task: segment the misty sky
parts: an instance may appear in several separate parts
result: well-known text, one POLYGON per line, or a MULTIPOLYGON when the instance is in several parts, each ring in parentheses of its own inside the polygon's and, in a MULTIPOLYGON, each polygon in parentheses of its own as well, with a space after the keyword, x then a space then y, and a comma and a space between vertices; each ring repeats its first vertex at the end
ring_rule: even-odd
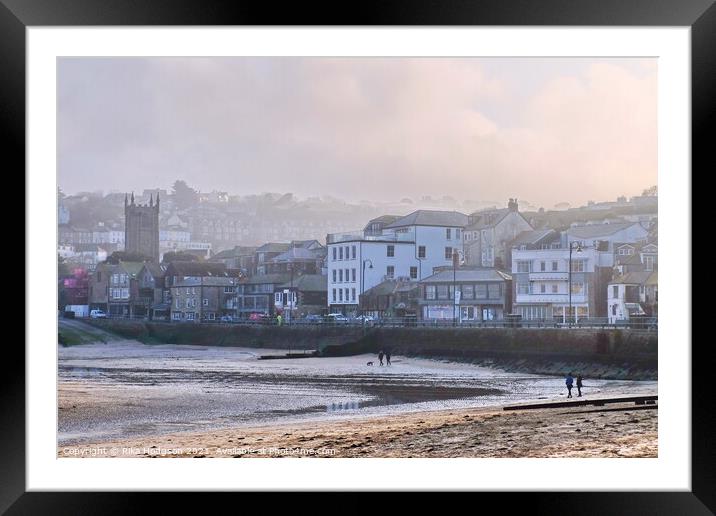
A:
POLYGON ((150 187, 170 188, 175 179, 183 179, 200 191, 225 190, 232 193, 291 192, 302 197, 327 194, 350 200, 390 200, 449 195, 457 199, 500 200, 515 197, 549 208, 562 200, 578 206, 589 200, 614 200, 619 194, 635 195, 657 182, 657 59, 490 58, 66 58, 58 59, 58 185, 67 193, 98 190, 137 191, 150 187))

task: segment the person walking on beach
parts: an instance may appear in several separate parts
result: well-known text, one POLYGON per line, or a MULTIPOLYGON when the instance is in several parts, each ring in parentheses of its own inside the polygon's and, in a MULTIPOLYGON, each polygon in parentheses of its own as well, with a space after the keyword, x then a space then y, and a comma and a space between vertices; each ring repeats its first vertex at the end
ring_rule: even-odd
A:
POLYGON ((390 351, 386 351, 385 354, 386 361, 386 365, 389 366, 391 365, 391 361, 390 360, 391 356, 390 351))
POLYGON ((384 352, 381 350, 378 354, 379 362, 380 366, 383 366, 383 362, 384 352))
POLYGON ((581 397, 582 395, 581 390, 583 385, 582 382, 582 378, 581 374, 577 376, 576 382, 576 386, 578 390, 578 397, 581 397))
POLYGON ((567 376, 565 382, 566 385, 568 390, 568 398, 572 398, 573 397, 571 393, 572 388, 574 380, 572 376, 572 375, 571 371, 567 376))

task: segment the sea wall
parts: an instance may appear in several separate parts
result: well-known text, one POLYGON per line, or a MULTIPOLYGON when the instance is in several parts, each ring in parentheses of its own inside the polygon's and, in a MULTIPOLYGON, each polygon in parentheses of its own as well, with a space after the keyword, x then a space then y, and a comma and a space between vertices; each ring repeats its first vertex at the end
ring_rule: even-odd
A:
POLYGON ((543 374, 565 374, 570 371, 592 378, 636 379, 657 379, 657 333, 622 329, 611 329, 451 328, 370 328, 348 327, 298 326, 289 327, 204 324, 177 324, 139 321, 93 320, 92 324, 125 337, 148 343, 165 343, 266 348, 319 351, 322 356, 344 356, 390 350, 393 355, 413 356, 497 366, 512 371, 543 374))

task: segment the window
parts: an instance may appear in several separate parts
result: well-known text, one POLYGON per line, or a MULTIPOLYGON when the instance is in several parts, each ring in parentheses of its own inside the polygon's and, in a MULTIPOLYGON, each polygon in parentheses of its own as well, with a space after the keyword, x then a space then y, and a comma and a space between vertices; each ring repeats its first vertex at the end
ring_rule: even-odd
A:
POLYGON ((203 306, 208 306, 209 304, 209 300, 206 298, 204 298, 202 302, 203 306))
POLYGON ((582 282, 572 282, 572 288, 571 290, 572 294, 580 294, 584 293, 584 283, 582 282))
POLYGON ((433 285, 426 285, 425 290, 426 299, 433 300, 431 299, 436 299, 436 287, 433 285))
POLYGON ((348 282, 350 281, 349 274, 349 269, 345 269, 345 281, 348 282))
POLYGON ((337 278, 337 271, 338 270, 334 269, 332 271, 332 279, 333 283, 335 283, 337 278))
POLYGON ((345 246, 345 259, 348 260, 349 258, 349 246, 345 246))
POLYGON ((544 272, 545 270, 546 272, 546 263, 545 261, 541 261, 540 264, 540 271, 544 272))
POLYGON ((646 271, 653 271, 654 261, 654 256, 644 256, 644 260, 645 268, 646 271))
POLYGON ((448 260, 452 259, 453 254, 453 250, 452 247, 445 247, 445 254, 444 256, 446 260, 448 260))
POLYGON ((461 236, 460 232, 462 231, 458 228, 456 228, 455 231, 455 238, 459 240, 461 236))
POLYGON ((181 312, 172 312, 172 320, 181 320, 181 312))
POLYGON ((418 272, 418 268, 414 266, 411 266, 410 269, 410 278, 413 279, 417 279, 418 272))
POLYGON ((474 285, 463 285, 461 288, 462 294, 462 298, 467 299, 474 299, 474 285))
POLYGON ((520 294, 529 294, 530 292, 530 287, 529 283, 523 282, 517 284, 517 293, 520 294))
POLYGON ((351 281, 354 282, 356 281, 356 270, 354 267, 351 271, 351 281))
POLYGON ((339 260, 343 260, 343 247, 340 247, 339 250, 339 260))
POLYGON ((181 301, 178 297, 175 304, 177 309, 180 309, 181 308, 180 303, 181 301))
POLYGON ((556 284, 552 284, 552 288, 551 289, 553 294, 557 294, 558 292, 558 285, 556 284))
POLYGON ((356 301, 356 290, 357 289, 353 288, 351 290, 351 299, 352 301, 356 301))
POLYGON ((343 302, 343 289, 339 289, 339 301, 343 302))
POLYGON ((356 259, 356 247, 354 244, 351 248, 351 251, 352 259, 356 259))
POLYGON ((446 239, 450 240, 451 238, 451 228, 447 228, 446 231, 446 239))
POLYGON ((475 285, 475 298, 478 299, 483 299, 487 298, 487 284, 483 283, 480 283, 475 285))
POLYGON ((186 315, 187 320, 194 320, 194 318, 195 314, 192 312, 187 312, 186 315))
POLYGON ((426 247, 424 246, 419 246, 418 249, 418 257, 421 258, 425 258, 426 256, 426 247))
POLYGON ((502 292, 502 288, 501 284, 497 283, 489 283, 488 286, 488 298, 493 299, 497 299, 501 297, 502 292))
POLYGON ((339 282, 343 282, 343 269, 339 269, 339 282))
POLYGON ((337 250, 334 246, 332 249, 332 260, 335 261, 336 261, 337 257, 337 250))
POLYGON ((612 288, 612 297, 614 298, 618 298, 619 296, 619 289, 617 285, 614 285, 612 288))
POLYGON ((437 288, 437 298, 440 299, 449 299, 448 289, 448 285, 438 285, 437 288))
POLYGON ((388 245, 387 248, 387 257, 394 257, 394 253, 395 247, 394 245, 388 245))
POLYGON ((517 272, 520 273, 526 273, 530 272, 530 268, 531 262, 523 260, 519 260, 518 262, 517 260, 517 272))
POLYGON ((275 304, 279 304, 282 303, 282 293, 278 292, 277 291, 274 295, 274 300, 275 304))
POLYGON ((345 301, 348 302, 349 300, 349 289, 347 288, 345 288, 345 301))
POLYGON ((229 286, 225 286, 224 289, 224 293, 233 293, 234 291, 234 287, 229 286))
POLYGON ((336 300, 336 290, 334 287, 332 290, 332 301, 335 302, 336 300))
POLYGON ((208 312, 208 319, 211 320, 215 320, 215 314, 214 312, 210 312, 209 314, 208 312))
POLYGON ((572 262, 572 266, 571 271, 574 272, 585 272, 586 266, 586 260, 574 260, 573 258, 572 262))
POLYGON ((558 271, 558 261, 552 261, 552 271, 558 271))
POLYGON ((542 283, 540 286, 540 293, 546 293, 546 284, 542 283))
POLYGON ((392 278, 394 277, 394 273, 395 267, 393 266, 387 266, 387 271, 386 273, 387 277, 392 278))
POLYGON ((191 294, 191 289, 188 287, 187 286, 186 293, 187 294, 191 294))

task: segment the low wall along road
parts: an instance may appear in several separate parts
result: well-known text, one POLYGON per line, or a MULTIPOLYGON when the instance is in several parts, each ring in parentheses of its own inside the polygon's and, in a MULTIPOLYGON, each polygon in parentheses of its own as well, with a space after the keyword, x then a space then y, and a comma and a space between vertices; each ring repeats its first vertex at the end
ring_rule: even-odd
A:
POLYGON ((170 343, 215 346, 231 346, 276 349, 289 349, 293 352, 316 351, 323 356, 345 356, 389 350, 394 355, 415 356, 497 366, 507 370, 539 374, 563 375, 571 371, 581 373, 584 377, 641 380, 657 380, 657 359, 658 337, 655 332, 644 332, 625 329, 602 329, 458 328, 383 328, 300 326, 260 326, 173 323, 98 319, 88 323, 127 338, 150 344, 170 343))

